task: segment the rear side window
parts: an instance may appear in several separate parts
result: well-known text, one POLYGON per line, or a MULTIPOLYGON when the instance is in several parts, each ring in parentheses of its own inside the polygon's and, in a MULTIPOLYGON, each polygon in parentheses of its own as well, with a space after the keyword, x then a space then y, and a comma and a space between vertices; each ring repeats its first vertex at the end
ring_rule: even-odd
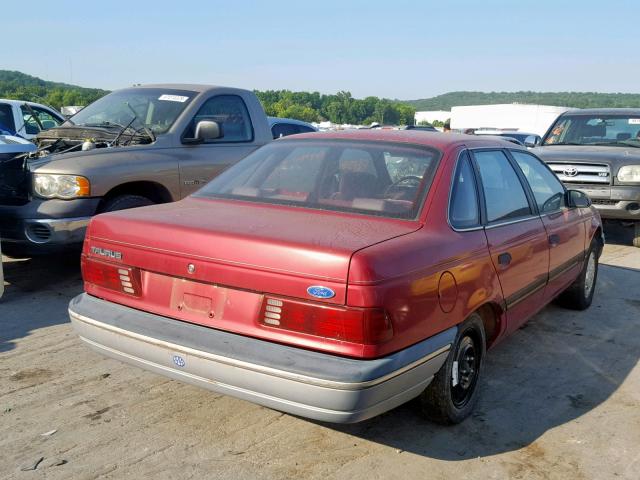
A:
POLYGON ((505 154, 501 151, 480 151, 474 153, 479 172, 486 205, 487 217, 488 222, 504 221, 526 216, 532 213, 523 187, 516 173, 505 154))
POLYGON ((296 134, 300 132, 297 125, 286 123, 278 123, 272 126, 272 134, 274 139, 296 134))
POLYGON ((556 211, 565 206, 564 193, 565 191, 562 185, 555 175, 535 157, 527 153, 516 151, 510 151, 525 176, 532 190, 539 209, 540 213, 547 213, 556 211))
POLYGON ((475 179, 474 173, 467 153, 466 152, 460 157, 452 186, 451 201, 449 211, 449 218, 451 225, 455 228, 470 228, 480 225, 480 217, 475 179))
POLYGON ((0 132, 13 133, 15 132, 15 126, 12 109, 11 105, 7 104, 0 104, 0 132))
POLYGON ((187 137, 192 137, 194 133, 197 122, 203 120, 210 120, 218 122, 222 126, 223 134, 222 138, 211 141, 211 143, 224 142, 245 142, 253 140, 253 130, 248 112, 243 100, 239 96, 233 95, 220 95, 211 98, 205 102, 195 116, 191 125, 185 135, 187 137))

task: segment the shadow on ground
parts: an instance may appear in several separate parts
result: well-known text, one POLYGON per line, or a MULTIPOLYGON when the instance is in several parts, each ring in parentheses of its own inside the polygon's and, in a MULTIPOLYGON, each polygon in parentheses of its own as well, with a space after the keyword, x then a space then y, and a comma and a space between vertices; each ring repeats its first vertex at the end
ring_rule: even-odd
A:
POLYGON ((480 400, 472 417, 457 426, 443 427, 429 423, 420 416, 416 404, 408 404, 381 416, 359 424, 343 426, 324 425, 329 428, 419 455, 448 460, 461 460, 492 455, 528 447, 535 450, 531 444, 548 430, 580 417, 600 405, 618 388, 638 362, 640 354, 640 294, 637 289, 621 289, 619 285, 640 285, 640 271, 617 267, 601 266, 598 288, 592 307, 584 312, 573 312, 551 305, 537 315, 522 329, 488 353, 480 400))
POLYGON ((633 228, 623 226, 617 222, 612 222, 604 221, 604 231, 607 244, 611 244, 633 246, 633 238, 634 232, 633 228))
POLYGON ((5 282, 5 294, 0 300, 0 352, 11 350, 15 345, 14 340, 24 337, 34 330, 45 327, 68 322, 67 306, 70 299, 82 291, 82 287, 78 255, 63 255, 19 260, 7 260, 3 263, 5 282))

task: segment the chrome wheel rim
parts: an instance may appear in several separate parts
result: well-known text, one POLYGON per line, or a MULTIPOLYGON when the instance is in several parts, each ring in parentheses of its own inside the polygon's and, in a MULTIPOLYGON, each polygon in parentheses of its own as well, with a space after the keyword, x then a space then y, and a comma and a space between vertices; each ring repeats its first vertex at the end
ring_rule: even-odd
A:
POLYGON ((591 252, 588 259, 587 264, 585 275, 584 290, 585 298, 589 298, 593 289, 595 280, 596 266, 595 253, 591 252))

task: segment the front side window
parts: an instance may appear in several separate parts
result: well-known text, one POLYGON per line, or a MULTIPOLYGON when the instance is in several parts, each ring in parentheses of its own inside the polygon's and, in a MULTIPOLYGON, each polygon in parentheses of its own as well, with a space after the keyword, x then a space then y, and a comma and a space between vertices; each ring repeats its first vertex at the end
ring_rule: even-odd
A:
POLYGON ((631 147, 640 147, 640 114, 610 115, 587 115, 567 114, 560 116, 543 140, 543 145, 594 145, 631 147))
POLYGON ((0 133, 11 134, 15 133, 15 123, 13 117, 13 110, 11 105, 7 104, 0 104, 0 133))
POLYGON ((492 222, 504 221, 523 217, 531 214, 531 210, 523 187, 516 173, 505 154, 501 151, 479 151, 474 153, 479 172, 486 205, 487 221, 492 222))
POLYGON ((202 120, 210 120, 219 123, 222 127, 223 136, 218 139, 210 141, 211 143, 228 142, 247 142, 253 140, 253 130, 247 109, 242 99, 236 95, 220 95, 208 99, 201 107, 195 116, 192 123, 187 130, 184 137, 193 137, 195 129, 195 125, 202 120))
POLYGON ((226 198, 263 203, 273 203, 325 210, 349 211, 366 214, 411 219, 416 217, 431 183, 440 155, 438 150, 377 142, 294 140, 282 140, 262 147, 232 167, 195 194, 200 197, 226 198))
POLYGON ((525 176, 533 192, 540 213, 548 213, 556 211, 565 206, 564 188, 561 183, 557 178, 542 162, 532 155, 518 151, 510 151, 525 176))
POLYGON ((467 153, 466 152, 460 157, 452 186, 451 199, 449 210, 449 218, 451 225, 455 228, 470 228, 480 225, 480 216, 476 186, 474 173, 467 153))

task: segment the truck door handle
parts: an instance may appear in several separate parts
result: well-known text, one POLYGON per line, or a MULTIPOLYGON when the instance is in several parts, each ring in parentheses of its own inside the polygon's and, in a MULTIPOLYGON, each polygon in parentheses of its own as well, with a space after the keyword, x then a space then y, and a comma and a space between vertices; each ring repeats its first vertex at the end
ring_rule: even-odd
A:
POLYGON ((498 262, 501 266, 505 266, 509 265, 512 259, 511 255, 507 252, 499 255, 498 256, 498 262))
POLYGON ((549 235, 549 244, 553 247, 557 246, 560 242, 560 236, 556 234, 553 234, 549 235))

